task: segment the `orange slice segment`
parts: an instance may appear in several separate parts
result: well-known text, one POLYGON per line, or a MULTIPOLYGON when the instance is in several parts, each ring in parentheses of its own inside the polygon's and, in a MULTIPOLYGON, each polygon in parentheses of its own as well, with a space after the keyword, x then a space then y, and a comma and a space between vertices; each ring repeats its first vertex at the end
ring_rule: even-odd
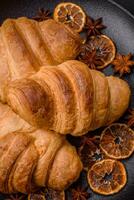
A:
POLYGON ((105 195, 110 195, 119 192, 125 185, 127 181, 127 177, 125 168, 123 164, 119 161, 108 159, 106 159, 99 162, 95 163, 89 171, 87 176, 88 182, 92 190, 97 193, 105 195))
POLYGON ((100 146, 101 148, 108 157, 116 159, 121 159, 128 158, 134 151, 134 131, 127 126, 128 125, 123 124, 115 123, 106 128, 102 133, 100 141, 100 146))
POLYGON ((56 21, 59 22, 63 23, 67 25, 71 28, 77 32, 81 32, 86 22, 86 15, 82 8, 79 6, 73 3, 67 2, 65 3, 61 3, 57 5, 54 11, 54 15, 53 16, 56 21))
POLYGON ((59 191, 53 190, 49 188, 50 189, 46 188, 44 192, 45 192, 45 194, 46 200, 52 200, 50 199, 55 200, 65 200, 65 192, 63 191, 59 191))
POLYGON ((91 36, 87 43, 83 45, 81 52, 79 56, 79 59, 85 63, 91 68, 98 69, 102 69, 109 65, 114 60, 116 52, 116 48, 113 42, 108 36, 104 35, 100 35, 96 36, 91 36))
POLYGON ((45 196, 42 194, 36 194, 32 193, 28 195, 28 200, 46 200, 45 196))

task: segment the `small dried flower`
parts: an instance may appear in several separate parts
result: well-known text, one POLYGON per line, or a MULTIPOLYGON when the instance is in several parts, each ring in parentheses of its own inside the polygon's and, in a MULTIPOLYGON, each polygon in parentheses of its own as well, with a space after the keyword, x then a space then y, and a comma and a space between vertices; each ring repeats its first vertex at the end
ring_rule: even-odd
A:
POLYGON ((101 30, 107 27, 104 25, 103 24, 103 20, 104 19, 100 18, 96 20, 95 20, 92 18, 88 16, 87 19, 85 27, 86 32, 87 30, 87 35, 88 37, 93 36, 100 35, 101 34, 101 30))
POLYGON ((33 19, 37 21, 43 21, 48 19, 51 18, 51 12, 48 10, 43 9, 45 8, 39 8, 39 9, 36 16, 31 19, 33 19))
POLYGON ((133 66, 134 66, 134 62, 132 59, 131 61, 132 55, 130 52, 128 55, 125 55, 117 54, 113 62, 112 63, 114 67, 115 72, 118 72, 120 75, 121 76, 125 74, 130 73, 133 66))
POLYGON ((75 200, 87 200, 89 197, 90 196, 87 190, 87 188, 84 188, 84 189, 80 187, 75 188, 77 189, 73 189, 71 190, 72 194, 72 199, 75 200))

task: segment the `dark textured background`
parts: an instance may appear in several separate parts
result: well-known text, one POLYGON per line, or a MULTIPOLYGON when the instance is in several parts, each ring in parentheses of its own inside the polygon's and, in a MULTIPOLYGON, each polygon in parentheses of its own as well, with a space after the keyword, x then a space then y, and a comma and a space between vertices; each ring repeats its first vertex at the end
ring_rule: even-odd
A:
MULTIPOLYGON (((1 17, 1 13, 3 13, 3 9, 7 9, 6 10, 11 9, 9 8, 8 7, 10 1, 10 5, 13 1, 13 5, 15 1, 17 5, 18 4, 19 4, 23 6, 23 2, 27 2, 24 0, 0 0, 0 19, 1 17)), ((127 9, 132 13, 134 14, 134 0, 116 0, 114 1, 118 3, 127 9)), ((51 2, 51 0, 49 0, 47 1, 51 2)), ((41 1, 43 2, 43 1, 45 2, 46 0, 41 1)), ((27 0, 28 3, 29 0, 27 0)), ((89 0, 88 0, 89 2, 91 1, 89 0)), ((30 4, 29 4, 30 6, 32 5, 30 4)), ((34 3, 34 0, 33 1, 34 3)))
MULTIPOLYGON (((82 5, 88 14, 95 18, 102 16, 105 24, 108 27, 104 33, 110 36, 115 42, 117 46, 118 51, 126 54, 130 52, 134 53, 134 18, 126 12, 113 4, 110 3, 106 0, 67 0, 72 1, 81 5, 82 5)), ((56 4, 63 0, 0 0, 0 23, 8 17, 18 17, 24 15, 29 17, 33 16, 39 7, 44 7, 52 10, 56 4)), ((134 200, 134 156, 133 156, 127 160, 123 161, 126 167, 128 176, 128 182, 126 186, 122 191, 115 195, 107 197, 102 196, 94 193, 89 189, 91 196, 88 200, 134 200)), ((132 92, 131 107, 134 107, 134 72, 128 75, 123 78, 128 81, 130 85, 132 92)), ((114 0, 118 3, 120 3, 132 13, 134 14, 134 0, 114 0)), ((104 70, 104 74, 110 75, 114 72, 110 66, 104 70)), ((86 185, 84 175, 80 182, 85 186, 86 185)), ((6 199, 0 195, 1 200, 6 199)))
POLYGON ((134 14, 134 0, 115 0, 115 1, 123 6, 127 9, 132 13, 134 14))

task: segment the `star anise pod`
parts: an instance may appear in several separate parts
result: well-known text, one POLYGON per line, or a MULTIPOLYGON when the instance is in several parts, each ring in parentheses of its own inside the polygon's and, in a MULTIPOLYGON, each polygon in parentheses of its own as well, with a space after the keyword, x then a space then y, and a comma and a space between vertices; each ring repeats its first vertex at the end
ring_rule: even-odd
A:
POLYGON ((101 34, 101 30, 107 27, 104 25, 103 24, 103 18, 99 18, 96 20, 95 20, 92 18, 88 16, 87 19, 85 27, 85 29, 87 32, 87 36, 90 37, 88 36, 93 36, 100 35, 101 34))
POLYGON ((22 200, 26 199, 26 195, 21 195, 23 194, 19 195, 21 194, 16 194, 12 195, 8 195, 10 196, 4 200, 22 200))
POLYGON ((92 165, 97 162, 105 158, 106 157, 105 155, 100 148, 100 136, 89 137, 87 136, 82 136, 81 141, 81 145, 78 149, 78 153, 80 157, 83 164, 83 169, 86 171, 88 171, 89 167, 90 169, 92 165))
POLYGON ((129 111, 128 109, 128 114, 127 121, 128 119, 127 124, 129 127, 134 127, 134 109, 130 109, 129 111))
POLYGON ((124 74, 130 73, 131 72, 131 68, 134 66, 134 62, 132 59, 131 61, 132 55, 130 52, 128 55, 125 55, 117 54, 113 62, 112 63, 114 67, 115 72, 118 72, 120 75, 121 76, 124 74))
POLYGON ((72 195, 72 199, 75 200, 87 200, 88 199, 90 195, 87 190, 89 188, 84 188, 84 189, 80 187, 75 188, 77 189, 72 189, 71 191, 72 195))
POLYGON ((32 18, 33 19, 40 22, 41 21, 43 21, 51 18, 51 12, 48 10, 43 9, 45 8, 39 8, 38 13, 37 11, 37 15, 32 18))
POLYGON ((78 61, 79 60, 83 62, 88 65, 88 67, 92 69, 96 69, 98 67, 96 66, 100 66, 103 65, 103 61, 99 55, 98 57, 97 51, 96 49, 92 49, 92 51, 90 47, 88 44, 84 44, 82 48, 81 46, 81 51, 78 57, 78 61), (87 47, 89 46, 89 48, 87 47))

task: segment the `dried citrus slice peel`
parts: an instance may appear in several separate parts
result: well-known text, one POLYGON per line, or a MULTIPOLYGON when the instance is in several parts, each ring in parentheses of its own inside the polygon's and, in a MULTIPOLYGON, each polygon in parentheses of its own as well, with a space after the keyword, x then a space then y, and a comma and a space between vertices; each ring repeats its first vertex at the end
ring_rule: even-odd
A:
POLYGON ((87 41, 87 46, 88 50, 91 54, 91 52, 96 52, 96 59, 100 60, 101 61, 101 65, 97 65, 96 68, 97 69, 102 69, 109 65, 114 60, 116 52, 116 48, 114 42, 113 44, 112 38, 111 40, 108 36, 104 35, 99 35, 97 36, 91 36, 88 42, 87 41))
POLYGON ((46 200, 45 195, 41 194, 36 194, 32 193, 28 195, 28 200, 46 200))
POLYGON ((131 129, 126 125, 125 124, 115 123, 106 128, 102 133, 100 141, 100 146, 101 148, 108 157, 116 159, 121 159, 128 158, 134 151, 134 131, 131 129))
POLYGON ((61 3, 57 5, 54 11, 54 16, 53 14, 54 20, 56 20, 58 22, 64 23, 77 32, 81 32, 85 24, 86 20, 86 15, 82 8, 79 6, 73 3, 67 2, 65 3, 61 3))
POLYGON ((127 181, 127 177, 125 168, 123 164, 119 161, 110 159, 105 159, 103 160, 98 162, 94 164, 88 172, 87 178, 88 180, 88 182, 92 190, 97 193, 105 195, 110 195, 119 192, 125 185, 127 181))
POLYGON ((45 194, 46 200, 65 200, 65 192, 63 191, 59 191, 53 190, 49 188, 50 189, 46 188, 44 192, 45 194))

